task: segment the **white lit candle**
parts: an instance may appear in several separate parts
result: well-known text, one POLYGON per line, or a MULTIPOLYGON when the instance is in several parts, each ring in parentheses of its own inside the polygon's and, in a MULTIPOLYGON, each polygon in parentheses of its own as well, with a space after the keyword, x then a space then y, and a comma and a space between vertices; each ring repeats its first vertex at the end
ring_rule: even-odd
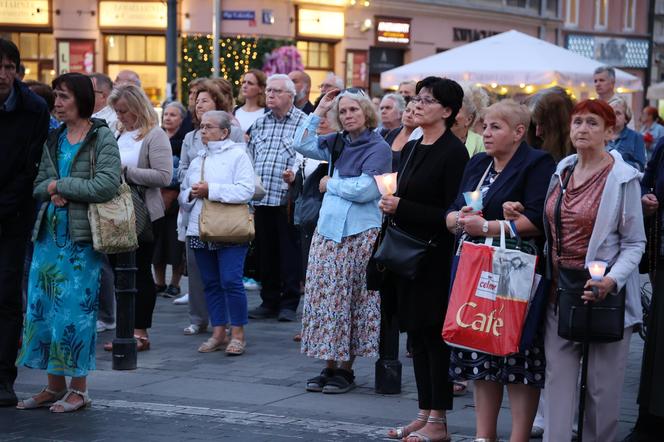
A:
POLYGON ((602 261, 591 261, 589 264, 588 269, 592 279, 596 281, 601 281, 604 276, 607 267, 607 263, 602 261))
POLYGON ((477 211, 481 211, 483 207, 482 195, 480 191, 476 190, 477 191, 469 191, 463 193, 466 204, 474 210, 477 211))
POLYGON ((396 192, 397 182, 397 172, 393 172, 374 176, 378 186, 381 195, 392 195, 396 192))

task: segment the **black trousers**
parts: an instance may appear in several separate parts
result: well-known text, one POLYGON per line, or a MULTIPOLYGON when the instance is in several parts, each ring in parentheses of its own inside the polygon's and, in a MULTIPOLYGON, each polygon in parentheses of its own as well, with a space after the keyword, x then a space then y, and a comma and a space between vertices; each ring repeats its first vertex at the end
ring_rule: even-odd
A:
POLYGON ((272 310, 286 309, 296 311, 301 295, 300 287, 302 272, 301 251, 299 243, 299 230, 289 222, 286 206, 257 206, 255 212, 256 243, 261 281, 261 290, 262 306, 272 310))
POLYGON ((26 246, 29 236, 30 222, 29 217, 18 216, 11 219, 0 222, 0 383, 8 383, 12 386, 17 374, 17 370, 15 365, 18 349, 23 318, 22 311, 22 281, 26 246))
POLYGON ((419 409, 428 410, 451 410, 453 403, 453 386, 448 377, 450 354, 450 349, 443 341, 441 335, 441 327, 427 327, 408 331, 413 359, 414 370, 418 394, 419 409))
MULTIPOLYGON (((135 259, 137 271, 136 276, 136 287, 137 291, 135 297, 135 323, 134 327, 137 329, 149 329, 152 325, 152 318, 156 302, 156 289, 152 271, 152 263, 155 245, 154 242, 143 242, 139 241, 139 246, 135 253, 135 259)), ((153 222, 153 228, 155 232, 160 226, 160 222, 163 222, 163 218, 153 222)), ((116 264, 115 255, 109 255, 109 260, 114 268, 116 264)))

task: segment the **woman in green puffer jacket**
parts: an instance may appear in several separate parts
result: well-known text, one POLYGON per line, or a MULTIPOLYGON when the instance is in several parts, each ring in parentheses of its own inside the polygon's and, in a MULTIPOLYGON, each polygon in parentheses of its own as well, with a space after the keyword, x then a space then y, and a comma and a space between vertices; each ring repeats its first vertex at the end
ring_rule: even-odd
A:
POLYGON ((48 371, 48 385, 39 393, 18 403, 17 409, 29 409, 50 406, 50 410, 57 413, 75 411, 90 404, 86 380, 89 370, 95 369, 95 350, 99 281, 103 255, 93 249, 91 231, 87 215, 88 204, 107 202, 116 195, 120 182, 121 169, 119 151, 113 135, 104 121, 90 118, 94 104, 94 91, 90 79, 83 74, 69 73, 56 78, 53 82, 56 115, 64 124, 50 136, 45 145, 33 195, 41 204, 33 235, 35 244, 28 285, 28 303, 23 338, 23 346, 15 364, 48 371), (90 157, 95 154, 95 173, 92 179, 90 157), (72 378, 69 388, 66 383, 66 375, 72 378))

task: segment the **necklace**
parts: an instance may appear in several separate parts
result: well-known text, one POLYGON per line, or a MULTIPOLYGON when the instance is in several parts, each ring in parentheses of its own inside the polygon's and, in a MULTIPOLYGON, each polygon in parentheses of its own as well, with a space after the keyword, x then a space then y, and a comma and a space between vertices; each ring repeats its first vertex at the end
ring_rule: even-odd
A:
MULTIPOLYGON (((78 135, 78 139, 70 130, 68 133, 73 139, 78 140, 75 142, 70 143, 72 144, 77 144, 81 142, 84 136, 87 132, 89 126, 89 122, 86 121, 85 125, 83 127, 78 135)), ((69 140, 69 135, 68 138, 69 140)))

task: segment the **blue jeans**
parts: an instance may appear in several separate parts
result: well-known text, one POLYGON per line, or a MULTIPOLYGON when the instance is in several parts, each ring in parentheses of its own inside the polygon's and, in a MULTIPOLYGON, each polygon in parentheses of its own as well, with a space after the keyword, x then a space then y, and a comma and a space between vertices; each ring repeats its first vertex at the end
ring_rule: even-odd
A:
POLYGON ((204 287, 205 296, 211 323, 213 327, 226 325, 230 313, 231 326, 242 326, 248 323, 248 311, 246 294, 243 284, 243 271, 245 257, 248 249, 247 245, 223 247, 217 250, 199 249, 194 249, 196 259, 200 272, 204 287))

